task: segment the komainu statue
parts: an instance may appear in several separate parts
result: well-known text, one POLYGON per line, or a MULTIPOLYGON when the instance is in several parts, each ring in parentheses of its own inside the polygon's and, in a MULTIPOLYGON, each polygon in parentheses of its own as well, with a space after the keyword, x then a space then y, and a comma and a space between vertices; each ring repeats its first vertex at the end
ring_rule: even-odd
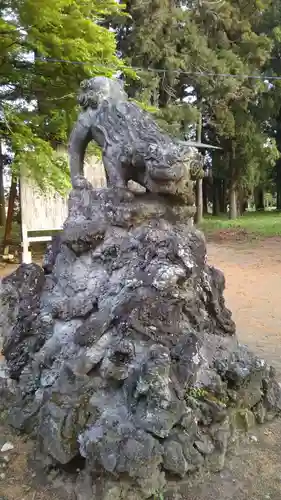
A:
POLYGON ((85 187, 87 183, 83 175, 83 166, 85 153, 88 143, 93 139, 102 149, 102 155, 108 186, 125 188, 130 180, 135 181, 149 191, 159 193, 174 193, 179 191, 179 186, 186 186, 201 170, 201 157, 196 148, 178 142, 160 130, 150 115, 128 99, 121 82, 104 77, 95 77, 81 83, 81 90, 78 100, 82 108, 80 115, 71 135, 69 147, 71 177, 73 188, 85 187))

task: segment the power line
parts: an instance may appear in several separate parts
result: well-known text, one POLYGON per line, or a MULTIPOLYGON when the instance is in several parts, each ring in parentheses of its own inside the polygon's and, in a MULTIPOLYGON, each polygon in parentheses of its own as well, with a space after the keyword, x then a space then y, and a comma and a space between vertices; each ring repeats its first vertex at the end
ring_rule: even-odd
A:
POLYGON ((242 74, 224 73, 209 72, 203 71, 195 71, 173 70, 161 69, 146 67, 148 68, 133 66, 129 66, 123 65, 120 67, 109 66, 97 64, 92 64, 88 62, 78 61, 72 61, 63 59, 59 59, 42 57, 36 57, 36 61, 39 61, 47 63, 63 63, 76 65, 91 66, 105 70, 105 69, 115 71, 129 70, 131 69, 137 71, 145 71, 163 74, 170 73, 178 75, 195 76, 204 77, 239 78, 261 80, 267 81, 274 80, 281 80, 281 76, 265 75, 242 74))
MULTIPOLYGON (((51 63, 68 64, 82 66, 91 66, 97 69, 115 71, 115 72, 125 70, 133 70, 137 72, 149 72, 157 74, 170 74, 210 78, 215 77, 222 78, 246 79, 268 81, 277 81, 281 80, 281 76, 256 74, 230 73, 220 73, 212 71, 187 71, 179 69, 174 69, 172 70, 157 68, 120 65, 120 67, 103 64, 96 64, 88 62, 44 57, 36 57, 35 61, 26 60, 22 60, 19 62, 32 64, 37 61, 45 63, 51 63)), ((14 62, 19 61, 15 59, 14 62)))

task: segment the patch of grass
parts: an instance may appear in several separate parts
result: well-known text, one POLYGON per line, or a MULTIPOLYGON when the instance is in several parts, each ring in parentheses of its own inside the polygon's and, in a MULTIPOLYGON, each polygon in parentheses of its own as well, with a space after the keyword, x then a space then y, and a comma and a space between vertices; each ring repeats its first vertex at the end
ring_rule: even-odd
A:
MULTIPOLYGON (((11 240, 14 242, 20 242, 21 240, 21 229, 19 224, 15 223, 12 224, 11 236, 11 240)), ((0 240, 2 241, 4 236, 5 228, 2 226, 0 226, 0 240)))
POLYGON ((281 236, 281 212, 273 211, 269 211, 267 212, 249 212, 234 220, 230 220, 225 216, 214 217, 210 216, 205 217, 199 227, 205 232, 210 234, 222 231, 243 231, 265 237, 281 236))

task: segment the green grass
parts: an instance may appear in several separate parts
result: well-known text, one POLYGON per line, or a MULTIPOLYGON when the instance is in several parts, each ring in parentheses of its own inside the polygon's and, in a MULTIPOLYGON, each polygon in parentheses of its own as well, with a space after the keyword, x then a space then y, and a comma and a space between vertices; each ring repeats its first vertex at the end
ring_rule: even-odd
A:
MULTIPOLYGON (((16 223, 13 223, 12 226, 11 236, 11 240, 15 242, 20 242, 21 240, 21 232, 20 225, 16 223)), ((0 242, 1 244, 4 236, 4 234, 5 228, 0 226, 0 242)))
MULTIPOLYGON (((248 212, 244 215, 234 220, 229 220, 227 216, 222 215, 218 217, 209 216, 205 217, 200 227, 206 234, 210 235, 226 231, 235 232, 237 229, 237 233, 241 231, 254 235, 265 237, 281 236, 281 212, 273 211, 267 211, 265 212, 248 212)), ((14 223, 12 227, 12 240, 16 245, 16 243, 20 244, 21 239, 20 232, 20 227, 18 224, 14 223)), ((2 241, 5 229, 0 227, 0 244, 2 241)), ((41 236, 44 233, 40 233, 41 236)))
POLYGON ((242 216, 234 220, 230 220, 225 216, 215 217, 211 216, 205 217, 200 227, 206 233, 210 234, 222 231, 243 231, 265 237, 281 236, 281 212, 271 211, 266 212, 249 212, 242 216))

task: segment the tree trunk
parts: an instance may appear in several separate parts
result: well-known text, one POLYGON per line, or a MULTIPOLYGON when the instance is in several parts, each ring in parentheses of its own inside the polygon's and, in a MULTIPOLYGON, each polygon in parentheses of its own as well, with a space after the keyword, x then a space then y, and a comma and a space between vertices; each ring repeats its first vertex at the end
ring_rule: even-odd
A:
POLYGON ((4 255, 6 252, 6 248, 8 248, 8 244, 11 237, 12 225, 14 208, 17 192, 17 179, 12 177, 11 184, 9 197, 8 208, 7 216, 4 235, 3 240, 3 249, 4 255))
POLYGON ((220 179, 214 178, 213 179, 213 208, 212 210, 213 216, 218 216, 220 212, 220 208, 219 191, 219 187, 220 179))
POLYGON ((236 187, 235 185, 231 185, 230 190, 230 196, 229 194, 230 199, 229 216, 230 219, 236 219, 237 217, 237 198, 236 187))
MULTIPOLYGON (((199 178, 196 182, 196 205, 197 209, 196 216, 196 223, 199 224, 202 222, 203 218, 203 180, 199 178)), ((200 143, 202 139, 202 116, 200 112, 198 123, 197 136, 197 141, 200 143)))
POLYGON ((196 223, 199 224, 202 222, 203 216, 203 184, 202 179, 198 179, 196 182, 196 205, 197 209, 196 214, 196 223))
POLYGON ((207 215, 208 213, 208 182, 207 178, 203 178, 203 187, 202 185, 203 193, 203 215, 207 215))
MULTIPOLYGON (((276 163, 275 169, 276 173, 276 184, 277 204, 277 210, 281 210, 281 159, 278 159, 276 163)), ((281 110, 280 110, 278 115, 276 118, 276 136, 275 136, 277 147, 279 151, 280 154, 281 152, 281 110)))
POLYGON ((226 193, 225 181, 223 178, 220 182, 219 193, 219 209, 220 213, 224 214, 227 212, 226 193))
POLYGON ((276 185, 277 201, 276 205, 277 210, 281 210, 281 171, 280 173, 281 167, 281 161, 279 166, 278 164, 277 167, 277 174, 276 185))
POLYGON ((242 216, 245 211, 246 204, 245 203, 245 192, 243 189, 239 189, 238 191, 237 198, 238 198, 237 202, 238 207, 237 210, 239 215, 242 216))
POLYGON ((2 143, 0 138, 0 226, 4 227, 6 222, 5 198, 4 183, 3 174, 4 176, 4 166, 2 150, 2 143))
POLYGON ((264 211, 265 209, 264 190, 262 187, 258 186, 259 187, 255 188, 254 193, 255 205, 256 211, 264 211))

